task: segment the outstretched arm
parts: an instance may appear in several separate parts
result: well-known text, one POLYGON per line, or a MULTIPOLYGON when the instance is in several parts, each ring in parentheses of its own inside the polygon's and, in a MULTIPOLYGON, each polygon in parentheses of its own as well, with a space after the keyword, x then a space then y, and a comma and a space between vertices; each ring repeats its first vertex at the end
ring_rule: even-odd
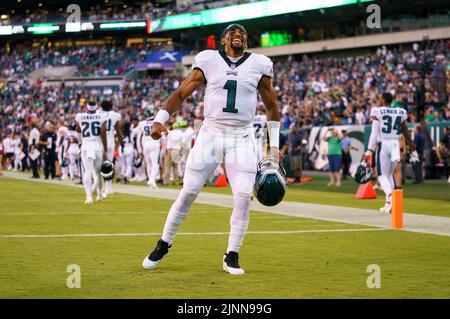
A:
POLYGON ((166 123, 172 113, 181 108, 182 102, 194 92, 197 88, 207 82, 201 70, 194 69, 188 78, 183 81, 179 88, 172 93, 163 105, 163 109, 159 111, 155 118, 153 122, 152 128, 151 135, 153 139, 157 140, 161 137, 161 133, 164 132, 167 134, 167 131, 164 127, 165 121, 166 123))
POLYGON ((263 102, 267 110, 267 126, 269 138, 270 145, 270 154, 273 159, 279 160, 280 155, 279 152, 279 145, 280 123, 280 114, 277 100, 277 96, 272 84, 272 78, 268 76, 263 75, 260 81, 258 86, 258 90, 261 96, 263 102))

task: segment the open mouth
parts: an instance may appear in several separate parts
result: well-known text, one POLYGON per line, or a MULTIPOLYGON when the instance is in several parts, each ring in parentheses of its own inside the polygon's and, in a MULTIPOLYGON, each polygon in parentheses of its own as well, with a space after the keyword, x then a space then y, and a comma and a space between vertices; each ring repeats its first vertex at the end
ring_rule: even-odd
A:
POLYGON ((234 38, 232 41, 233 44, 242 44, 242 40, 239 38, 234 38))

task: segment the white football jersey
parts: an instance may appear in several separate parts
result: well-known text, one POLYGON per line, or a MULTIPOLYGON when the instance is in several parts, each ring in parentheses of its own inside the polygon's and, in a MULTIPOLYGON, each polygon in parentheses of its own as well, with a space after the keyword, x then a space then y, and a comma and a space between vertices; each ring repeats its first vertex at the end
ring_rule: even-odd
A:
POLYGON ((123 139, 123 153, 126 154, 133 154, 134 150, 134 143, 132 134, 129 135, 131 136, 124 136, 123 139))
POLYGON ((69 130, 66 126, 62 126, 58 128, 57 135, 57 146, 60 147, 62 142, 64 144, 65 141, 68 136, 69 130), (65 137, 62 139, 60 138, 65 137))
POLYGON ((147 144, 158 144, 159 146, 159 141, 152 138, 150 134, 151 134, 152 124, 153 126, 153 120, 148 120, 148 119, 139 122, 138 128, 142 133, 142 137, 141 141, 142 145, 147 144))
POLYGON ((263 114, 262 115, 258 114, 256 115, 255 116, 253 122, 253 126, 255 129, 255 136, 257 139, 261 139, 264 138, 265 134, 264 135, 265 131, 264 128, 265 128, 267 121, 267 116, 263 114))
POLYGON ((100 130, 102 125, 107 119, 106 114, 102 113, 78 113, 75 119, 80 127, 81 131, 82 144, 81 148, 83 149, 103 150, 100 134, 100 130))
POLYGON ((407 118, 407 111, 401 108, 398 108, 382 106, 371 109, 371 116, 377 119, 380 123, 379 140, 386 140, 393 139, 398 140, 400 137, 401 129, 401 125, 407 118))
POLYGON ((191 69, 200 69, 204 75, 206 82, 206 88, 204 98, 204 108, 205 122, 218 126, 246 127, 250 126, 255 114, 257 102, 257 87, 263 75, 273 77, 273 64, 270 59, 263 55, 259 54, 246 52, 243 57, 234 62, 227 57, 223 51, 209 50, 205 50, 196 55, 191 69))
POLYGON ((106 131, 108 147, 114 147, 115 143, 115 130, 114 128, 117 122, 121 120, 121 115, 115 111, 111 110, 112 111, 107 111, 99 110, 96 112, 103 114, 105 114, 107 118, 106 131))
POLYGON ((73 154, 78 154, 79 150, 79 144, 78 144, 81 138, 80 137, 80 133, 79 133, 74 130, 70 130, 68 133, 68 136, 71 142, 68 149, 68 153, 73 154), (78 142, 74 143, 72 138, 76 138, 78 142))

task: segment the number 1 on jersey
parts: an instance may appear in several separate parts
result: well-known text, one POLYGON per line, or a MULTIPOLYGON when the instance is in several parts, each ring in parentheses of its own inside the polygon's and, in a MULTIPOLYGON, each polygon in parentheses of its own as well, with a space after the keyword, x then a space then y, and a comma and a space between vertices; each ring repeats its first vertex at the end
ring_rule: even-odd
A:
POLYGON ((227 94, 226 108, 223 108, 223 112, 236 113, 238 113, 238 111, 235 107, 236 100, 237 82, 236 80, 227 80, 223 88, 224 89, 228 91, 227 94))

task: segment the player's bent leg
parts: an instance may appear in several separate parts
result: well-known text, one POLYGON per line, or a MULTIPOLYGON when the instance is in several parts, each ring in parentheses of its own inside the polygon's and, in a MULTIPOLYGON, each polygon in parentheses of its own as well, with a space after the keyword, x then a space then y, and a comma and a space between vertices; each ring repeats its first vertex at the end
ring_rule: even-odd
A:
POLYGON ((201 171, 187 169, 183 184, 183 188, 171 208, 167 217, 162 236, 153 252, 146 257, 143 262, 143 267, 146 269, 154 269, 168 252, 174 237, 179 227, 186 217, 189 210, 209 175, 204 173, 209 170, 201 171))
POLYGON ((153 252, 146 257, 143 262, 144 269, 154 269, 162 259, 167 254, 177 230, 185 218, 191 206, 207 179, 218 165, 218 157, 216 151, 212 157, 208 156, 207 151, 211 151, 215 145, 215 139, 210 135, 205 135, 200 133, 196 143, 191 151, 187 160, 185 175, 183 181, 183 187, 176 200, 172 205, 166 220, 162 236, 153 252))

